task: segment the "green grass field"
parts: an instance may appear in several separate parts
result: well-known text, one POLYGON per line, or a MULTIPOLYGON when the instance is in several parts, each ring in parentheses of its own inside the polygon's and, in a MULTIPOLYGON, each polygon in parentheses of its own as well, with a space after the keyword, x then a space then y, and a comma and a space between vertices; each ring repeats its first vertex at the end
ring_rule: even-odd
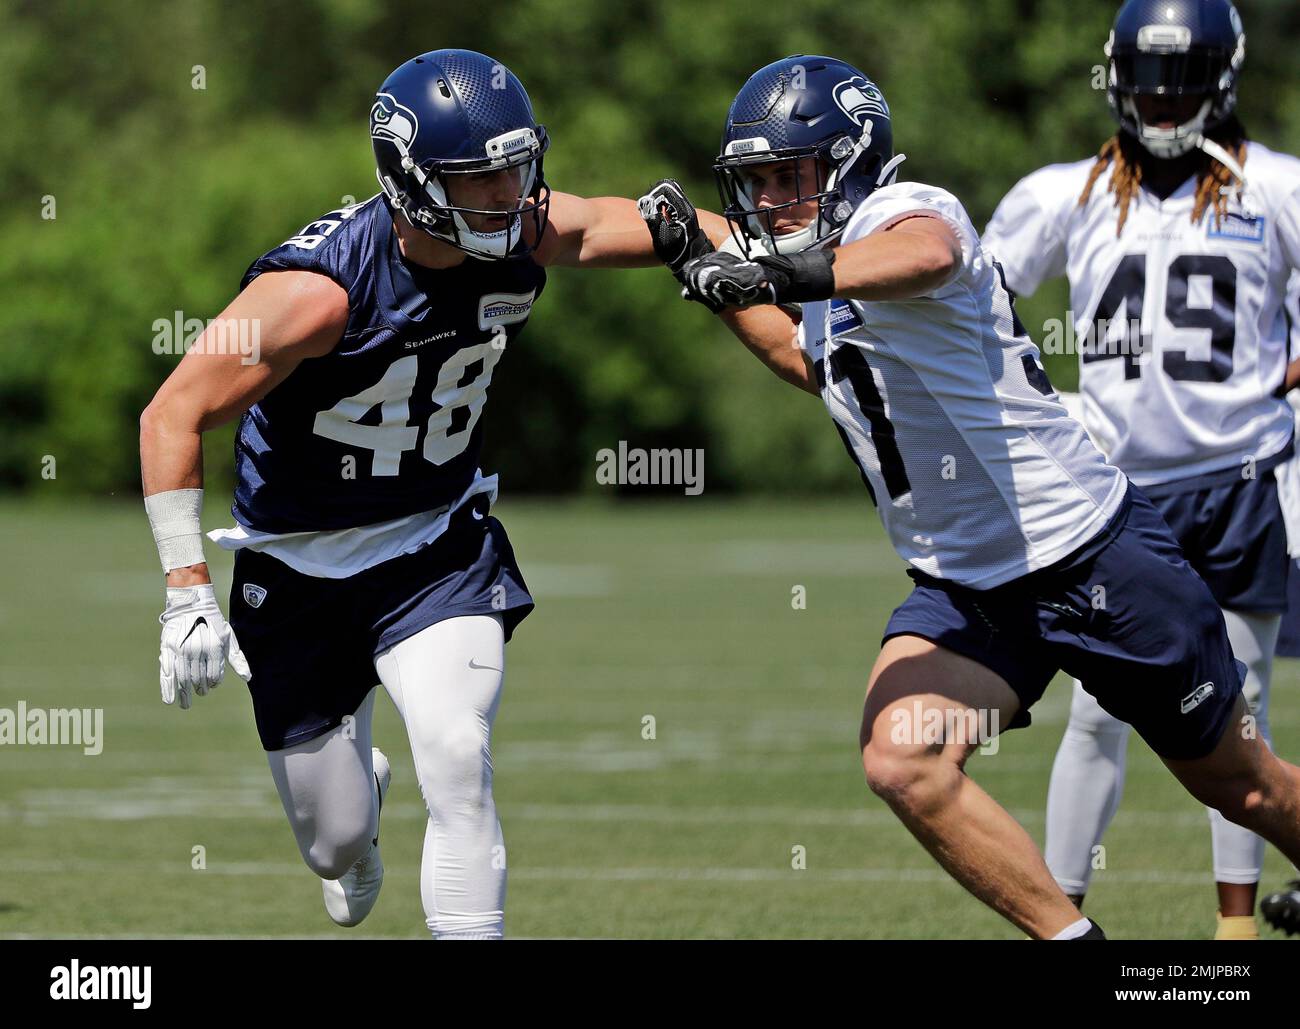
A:
MULTIPOLYGON (((508 934, 527 937, 680 937, 1017 938, 1018 934, 950 881, 864 786, 855 745, 862 693, 884 621, 910 585, 865 498, 824 504, 673 502, 643 506, 504 502, 499 508, 539 604, 509 647, 507 685, 496 734, 497 795, 509 851, 508 934), (807 588, 806 611, 791 608, 795 585, 807 588), (806 871, 791 868, 794 847, 806 848, 806 871), (656 739, 641 737, 647 715, 655 719, 656 739)), ((156 670, 161 581, 144 514, 136 503, 0 506, 0 707, 103 707, 104 752, 91 757, 72 747, 0 746, 0 936, 346 936, 324 914, 318 880, 301 864, 258 745, 245 686, 234 678, 187 713, 159 703, 156 670), (205 848, 206 869, 192 868, 195 847, 205 848)), ((1113 938, 1207 938, 1214 927, 1207 819, 1137 739, 1132 742, 1126 799, 1106 842, 1108 859, 1088 906, 1113 938)), ((400 722, 380 690, 375 739, 393 760, 394 778, 382 824, 387 881, 377 908, 356 935, 424 937, 417 878, 424 816, 400 722)), ((972 758, 971 772, 1041 840, 1048 774, 1069 699, 1060 679, 1034 711, 1035 726, 1004 738, 999 754, 972 758)), ((1273 722, 1280 751, 1300 755, 1300 696, 1296 663, 1281 661, 1275 681, 1273 722)), ((1264 888, 1286 878, 1286 861, 1270 850, 1264 888)), ((219 592, 229 587, 229 560, 214 559, 219 592)), ((227 524, 214 506, 205 523, 227 524)))

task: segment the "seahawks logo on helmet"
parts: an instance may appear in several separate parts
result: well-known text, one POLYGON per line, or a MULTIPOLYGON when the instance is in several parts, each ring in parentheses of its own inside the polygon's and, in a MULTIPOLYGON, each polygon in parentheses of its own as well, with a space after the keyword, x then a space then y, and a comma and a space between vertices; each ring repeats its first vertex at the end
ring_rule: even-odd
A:
POLYGON ((379 93, 370 113, 371 135, 373 139, 386 140, 397 143, 401 149, 410 149, 418 133, 418 119, 411 109, 397 102, 391 94, 379 93))
POLYGON ((850 118, 860 126, 865 126, 868 116, 877 115, 889 119, 890 113, 882 91, 862 76, 855 76, 836 85, 833 91, 834 100, 839 108, 850 118))

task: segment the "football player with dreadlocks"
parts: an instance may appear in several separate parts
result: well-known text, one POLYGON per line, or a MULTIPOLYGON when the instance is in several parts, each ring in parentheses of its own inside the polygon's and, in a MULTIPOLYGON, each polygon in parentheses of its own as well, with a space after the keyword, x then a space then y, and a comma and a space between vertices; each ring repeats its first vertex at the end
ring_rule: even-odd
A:
MULTIPOLYGON (((1287 608, 1282 617, 1276 651, 1277 656, 1291 658, 1300 657, 1300 447, 1297 453, 1276 467, 1274 472, 1287 530, 1290 557, 1287 579, 1287 608)), ((1268 923, 1289 935, 1300 933, 1300 874, 1278 890, 1263 898, 1260 903, 1260 912, 1268 923)), ((1300 273, 1292 276, 1288 289, 1286 307, 1291 332, 1289 354, 1292 359, 1300 359, 1300 273)), ((1287 393, 1287 399, 1296 412, 1298 436, 1300 434, 1300 391, 1292 390, 1287 393)))
MULTIPOLYGON (((1028 296, 1048 277, 1068 275, 1080 349, 1082 419, 1099 448, 1156 503, 1188 559, 1222 608, 1234 654, 1248 666, 1244 689, 1251 717, 1248 729, 1269 741, 1268 702, 1272 660, 1286 598, 1287 536, 1273 470, 1291 456, 1296 424, 1285 394, 1300 382, 1300 362, 1288 364, 1289 326, 1284 306, 1289 277, 1300 264, 1300 162, 1250 141, 1236 111, 1238 78, 1245 58, 1245 32, 1231 0, 1129 0, 1118 13, 1108 46, 1110 105, 1120 128, 1093 159, 1045 168, 1024 179, 1003 200, 984 235, 984 247, 999 259, 1012 292, 1028 296)), ((1093 854, 1121 798, 1128 731, 1076 678, 1069 723, 1055 763, 1048 800, 1046 859, 1063 889, 1081 904, 1089 884, 1093 854)), ((1218 895, 1217 939, 1257 938, 1254 911, 1264 840, 1211 809, 1213 863, 1218 895)))
POLYGON ((502 689, 505 643, 533 605, 502 525, 489 514, 498 485, 479 470, 483 413, 489 384, 507 346, 524 328, 551 266, 630 267, 657 263, 635 203, 619 198, 586 199, 549 190, 541 168, 549 140, 520 81, 500 63, 473 51, 451 49, 425 53, 396 68, 374 97, 369 125, 381 192, 367 201, 324 215, 250 265, 238 294, 215 324, 260 326, 260 361, 199 340, 161 387, 140 421, 144 497, 168 584, 160 659, 162 700, 186 707, 220 683, 227 661, 248 681, 259 735, 303 860, 321 879, 327 913, 339 925, 359 924, 376 902, 383 876, 377 837, 380 806, 389 781, 388 760, 370 745, 373 686, 381 681, 405 724, 427 813, 420 887, 429 931, 437 938, 498 938, 502 933, 507 863, 492 791, 490 736, 502 689), (237 417, 235 527, 210 536, 236 553, 228 624, 218 605, 201 546, 202 432, 237 417))
POLYGON ((1028 833, 964 772, 965 762, 988 733, 1029 724, 1029 710, 1060 668, 1083 680, 1107 710, 1133 725, 1191 793, 1300 858, 1300 769, 1279 760, 1259 737, 1235 730, 1247 713, 1222 614, 1150 501, 1100 454, 1054 392, 997 267, 958 199, 939 187, 893 180, 898 164, 886 98, 859 70, 831 58, 799 55, 755 72, 730 106, 716 168, 735 243, 715 254, 693 223, 690 202, 673 183, 659 183, 641 207, 657 242, 671 220, 693 245, 659 249, 666 259, 683 249, 699 254, 677 270, 685 296, 721 313, 744 342, 783 378, 822 398, 916 587, 888 622, 868 688, 860 735, 865 776, 923 846, 969 891, 1024 931, 1039 939, 1104 939, 1061 890, 1028 833), (945 731, 941 746, 930 735, 936 723, 945 731))

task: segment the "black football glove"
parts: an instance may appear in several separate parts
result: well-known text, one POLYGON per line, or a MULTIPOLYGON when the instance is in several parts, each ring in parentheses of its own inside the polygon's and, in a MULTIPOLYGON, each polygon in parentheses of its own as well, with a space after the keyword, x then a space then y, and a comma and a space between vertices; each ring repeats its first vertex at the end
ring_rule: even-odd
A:
POLYGON ((834 295, 834 250, 819 250, 788 256, 763 256, 750 261, 720 251, 689 262, 683 270, 683 297, 703 304, 715 313, 728 306, 745 307, 768 304, 791 304, 827 299, 834 295))
POLYGON ((679 183, 671 179, 664 179, 656 183, 647 194, 639 199, 638 206, 650 232, 656 256, 668 267, 679 281, 684 283, 683 268, 689 261, 713 253, 715 249, 708 237, 701 229, 697 213, 679 183))
POLYGON ((704 257, 692 260, 684 267, 681 277, 683 298, 701 303, 715 314, 729 306, 743 307, 774 303, 773 295, 765 269, 755 261, 750 261, 725 252, 715 252, 704 257))

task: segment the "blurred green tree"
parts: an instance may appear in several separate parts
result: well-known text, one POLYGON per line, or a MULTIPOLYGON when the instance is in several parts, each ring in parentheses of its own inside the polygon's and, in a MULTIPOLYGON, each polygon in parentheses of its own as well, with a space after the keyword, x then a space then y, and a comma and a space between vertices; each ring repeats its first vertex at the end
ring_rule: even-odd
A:
MULTIPOLYGON (((1113 128, 1095 78, 1114 5, 1047 0, 935 0, 848 6, 834 0, 804 0, 798 6, 679 0, 499 0, 489 6, 437 0, 184 0, 173 3, 19 0, 0 9, 0 181, 4 183, 0 261, 0 489, 22 489, 40 481, 42 455, 58 458, 57 490, 95 493, 138 490, 136 419, 177 358, 152 352, 156 319, 213 317, 229 299, 247 263, 321 213, 376 190, 365 125, 373 89, 392 67, 420 51, 458 45, 492 53, 521 76, 554 140, 546 171, 554 187, 576 193, 636 196, 663 174, 680 178, 703 206, 717 208, 710 167, 728 102, 752 70, 789 53, 829 53, 857 64, 882 85, 893 109, 897 147, 911 156, 902 176, 945 186, 963 199, 981 228, 1005 190, 1034 167, 1093 154, 1113 128)), ((704 447, 709 488, 790 492, 861 488, 820 408, 766 374, 704 311, 677 301, 672 279, 656 271, 580 273, 558 270, 528 329, 492 383, 485 460, 513 491, 561 492, 594 488, 595 452, 624 438, 634 445, 704 447)), ((1291 43, 1300 32, 1300 8, 1288 0, 1242 0, 1251 46, 1241 105, 1251 132, 1278 150, 1300 150, 1300 99, 1291 65, 1291 43)), ((230 484, 230 433, 227 429, 208 441, 208 481, 217 488, 230 484)), ((1065 293, 1058 285, 1021 306, 1030 329, 1064 313, 1065 293)), ((1076 381, 1071 358, 1058 358, 1048 367, 1061 386, 1076 381)))

